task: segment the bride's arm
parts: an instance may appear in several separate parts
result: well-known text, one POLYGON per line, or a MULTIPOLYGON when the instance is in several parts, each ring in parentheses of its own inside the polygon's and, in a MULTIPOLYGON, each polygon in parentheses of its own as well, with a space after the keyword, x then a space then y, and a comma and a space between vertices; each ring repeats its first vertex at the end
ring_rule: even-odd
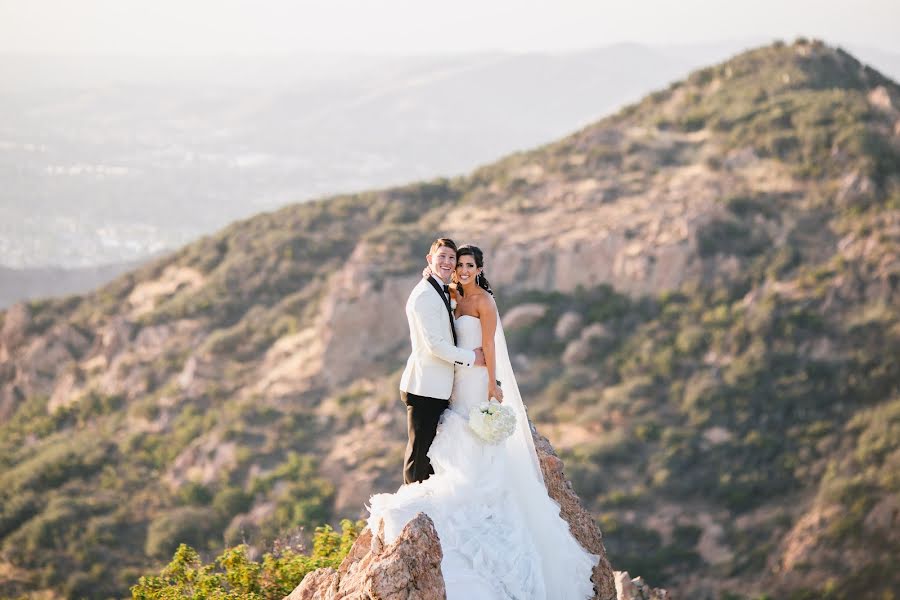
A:
POLYGON ((479 298, 478 310, 482 331, 482 347, 488 372, 488 400, 493 397, 502 402, 502 392, 497 388, 496 379, 496 352, 494 339, 497 325, 497 311, 495 303, 492 297, 486 294, 479 298))

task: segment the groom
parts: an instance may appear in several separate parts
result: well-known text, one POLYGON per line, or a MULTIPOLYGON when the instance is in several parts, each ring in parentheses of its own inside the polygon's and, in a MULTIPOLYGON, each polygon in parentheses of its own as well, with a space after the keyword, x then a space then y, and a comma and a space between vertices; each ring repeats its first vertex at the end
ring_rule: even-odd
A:
POLYGON ((401 397, 407 406, 408 443, 406 448, 404 470, 404 484, 425 481, 434 472, 427 454, 435 435, 440 415, 448 406, 453 385, 455 365, 485 366, 482 349, 469 350, 456 347, 456 336, 448 286, 456 266, 456 245, 450 238, 440 238, 433 243, 426 259, 431 273, 414 287, 405 306, 412 345, 412 351, 400 381, 401 397))

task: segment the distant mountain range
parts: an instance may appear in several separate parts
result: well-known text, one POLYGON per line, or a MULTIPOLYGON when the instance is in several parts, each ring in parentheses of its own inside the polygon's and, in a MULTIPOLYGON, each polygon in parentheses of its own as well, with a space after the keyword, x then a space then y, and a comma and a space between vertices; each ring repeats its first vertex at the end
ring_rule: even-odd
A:
POLYGON ((408 58, 340 56, 192 59, 80 58, 1 56, 0 64, 0 264, 9 267, 90 267, 141 260, 160 250, 174 248, 237 219, 294 202, 334 193, 376 188, 425 178, 458 174, 511 152, 549 142, 685 74, 692 68, 718 61, 740 50, 744 43, 659 47, 624 44, 571 54, 481 55, 408 58))
POLYGON ((15 269, 0 267, 0 307, 7 307, 16 302, 33 298, 60 296, 68 294, 83 294, 111 281, 117 276, 138 266, 139 262, 92 267, 70 268, 55 267, 23 269, 15 269))

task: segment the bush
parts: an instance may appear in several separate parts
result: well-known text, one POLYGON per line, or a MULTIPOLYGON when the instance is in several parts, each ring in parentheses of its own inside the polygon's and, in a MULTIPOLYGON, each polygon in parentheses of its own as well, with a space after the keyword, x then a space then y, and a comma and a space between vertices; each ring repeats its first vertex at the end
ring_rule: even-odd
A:
POLYGON ((16 563, 33 567, 39 564, 47 562, 51 550, 65 550, 70 540, 79 538, 83 531, 87 518, 100 507, 92 504, 66 497, 55 497, 50 499, 45 509, 26 522, 4 540, 4 548, 8 554, 16 563))
POLYGON ((318 527, 313 540, 313 551, 309 556, 291 548, 265 554, 260 562, 249 559, 247 546, 242 545, 225 550, 212 564, 203 564, 196 550, 185 544, 179 545, 170 563, 157 576, 142 576, 131 589, 132 597, 137 600, 173 600, 185 598, 201 598, 223 600, 279 600, 289 594, 302 580, 305 575, 313 570, 326 567, 337 568, 347 554, 364 526, 363 522, 344 520, 341 524, 342 530, 338 534, 330 526, 318 527))
POLYGON ((219 523, 211 509, 195 507, 181 507, 169 511, 157 517, 150 523, 145 544, 145 554, 156 557, 166 556, 171 553, 183 543, 206 549, 208 540, 214 533, 219 523))
POLYGON ((770 242, 769 238, 764 232, 756 230, 750 225, 731 219, 718 219, 710 222, 699 229, 697 233, 698 250, 701 256, 708 257, 718 254, 730 254, 740 256, 752 256, 766 249, 770 242))
POLYGON ((233 516, 247 511, 252 504, 253 498, 241 488, 228 486, 215 495, 212 505, 215 510, 224 520, 233 516))
POLYGON ((183 504, 191 505, 204 506, 209 504, 213 499, 212 493, 208 487, 202 484, 195 482, 188 482, 180 488, 178 492, 179 498, 183 504))
POLYGON ((0 539, 4 538, 34 516, 39 513, 42 503, 38 494, 27 492, 15 493, 10 497, 0 497, 0 533, 0 539))
POLYGON ((663 544, 658 532, 638 525, 620 522, 608 516, 605 519, 601 518, 600 525, 604 535, 604 542, 610 561, 619 569, 641 574, 644 579, 656 585, 666 585, 682 571, 696 568, 702 561, 690 543, 681 543, 694 538, 695 528, 679 528, 675 540, 669 544, 663 544))

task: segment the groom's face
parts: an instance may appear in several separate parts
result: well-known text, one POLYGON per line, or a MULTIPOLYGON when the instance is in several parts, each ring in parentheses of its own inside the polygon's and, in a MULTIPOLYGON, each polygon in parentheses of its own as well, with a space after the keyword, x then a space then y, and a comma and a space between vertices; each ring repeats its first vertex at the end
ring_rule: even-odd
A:
POLYGON ((440 247, 435 253, 425 256, 427 260, 432 272, 445 283, 449 283, 456 265, 456 255, 455 251, 448 247, 440 247))

